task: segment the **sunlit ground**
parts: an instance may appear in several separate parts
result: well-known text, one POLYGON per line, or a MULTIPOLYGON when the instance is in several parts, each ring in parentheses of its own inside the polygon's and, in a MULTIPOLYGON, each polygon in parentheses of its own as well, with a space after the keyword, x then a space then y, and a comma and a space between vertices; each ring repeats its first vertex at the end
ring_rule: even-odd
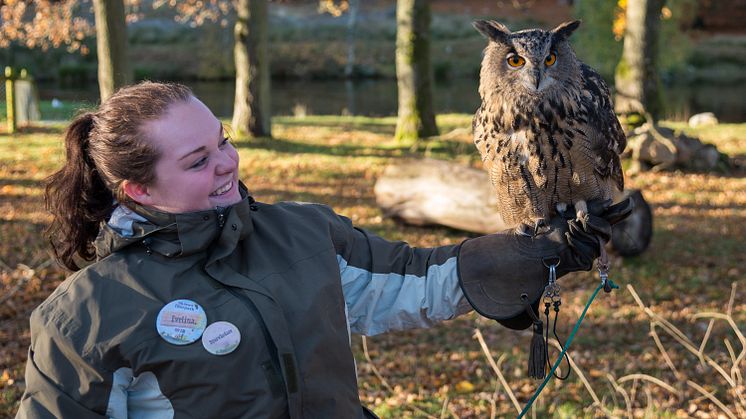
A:
MULTIPOLYGON (((568 381, 549 383, 537 405, 537 416, 573 417, 603 414, 661 417, 729 417, 744 417, 746 389, 743 380, 745 360, 732 370, 733 360, 745 350, 732 328, 720 319, 711 327, 704 353, 730 377, 726 378, 703 356, 702 361, 660 328, 656 329, 665 357, 651 335, 650 317, 639 307, 626 285, 631 283, 644 305, 680 329, 698 350, 710 320, 692 318, 699 311, 727 311, 733 283, 738 283, 731 306, 736 328, 746 334, 746 285, 744 281, 746 221, 746 124, 728 124, 689 131, 729 154, 736 166, 727 173, 646 172, 627 177, 628 186, 641 189, 654 210, 654 238, 647 252, 636 258, 613 257, 613 276, 623 287, 610 295, 601 295, 591 308, 570 352, 583 378, 575 372, 568 381), (659 379, 670 388, 632 374, 642 374, 659 379)), ((458 243, 470 235, 446 228, 421 228, 402 225, 383 217, 374 200, 373 185, 387 164, 425 155, 480 166, 478 155, 471 143, 469 115, 441 115, 437 121, 444 135, 425 145, 393 142, 394 118, 330 117, 274 118, 273 139, 236 140, 241 157, 240 175, 259 201, 299 200, 326 203, 361 226, 389 239, 405 240, 419 247, 458 243)), ((508 394, 500 384, 474 334, 479 327, 495 361, 503 355, 501 370, 520 405, 526 402, 538 384, 525 377, 530 332, 512 332, 472 314, 431 329, 392 333, 367 339, 367 357, 358 336, 352 342, 358 363, 361 400, 383 417, 482 417, 514 415, 516 410, 508 394)), ((13 415, 23 388, 23 368, 29 343, 28 315, 66 275, 51 260, 42 232, 49 219, 43 209, 43 179, 62 163, 61 125, 46 125, 11 137, 0 134, 0 417, 13 415)), ((591 272, 565 276, 560 336, 566 336, 597 282, 591 272)))

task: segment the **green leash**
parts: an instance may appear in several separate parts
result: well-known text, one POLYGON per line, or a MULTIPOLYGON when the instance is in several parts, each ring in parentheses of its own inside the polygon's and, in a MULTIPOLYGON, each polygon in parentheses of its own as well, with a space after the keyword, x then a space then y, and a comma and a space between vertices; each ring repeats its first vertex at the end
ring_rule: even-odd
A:
POLYGON ((553 366, 541 384, 537 389, 527 404, 519 414, 518 419, 521 419, 526 414, 548 382, 553 377, 554 373, 561 363, 565 354, 566 353, 588 310, 593 301, 601 289, 618 289, 619 287, 610 279, 602 277, 602 281, 591 296, 568 338, 561 352, 553 366))

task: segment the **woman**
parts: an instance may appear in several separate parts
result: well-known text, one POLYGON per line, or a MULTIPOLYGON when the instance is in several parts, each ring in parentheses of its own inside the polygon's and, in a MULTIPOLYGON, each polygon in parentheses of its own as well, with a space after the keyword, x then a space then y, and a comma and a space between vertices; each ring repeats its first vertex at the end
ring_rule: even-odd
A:
POLYGON ((147 82, 121 89, 94 111, 77 117, 66 131, 66 165, 48 180, 46 199, 54 218, 49 235, 58 260, 75 272, 31 315, 31 339, 24 397, 17 417, 238 417, 349 418, 370 415, 360 404, 350 343, 350 332, 370 335, 396 329, 425 327, 472 310, 470 301, 488 299, 476 307, 485 313, 502 306, 499 297, 516 283, 546 282, 546 257, 559 257, 561 273, 590 268, 601 239, 608 239, 609 222, 619 218, 607 212, 580 222, 555 219, 553 233, 532 239, 505 233, 473 239, 459 245, 416 250, 403 243, 390 243, 352 226, 350 221, 322 205, 287 203, 271 205, 255 202, 237 178, 239 156, 213 114, 185 86, 147 82), (484 291, 462 291, 458 277, 484 291), (97 260, 79 270, 79 260, 97 260))

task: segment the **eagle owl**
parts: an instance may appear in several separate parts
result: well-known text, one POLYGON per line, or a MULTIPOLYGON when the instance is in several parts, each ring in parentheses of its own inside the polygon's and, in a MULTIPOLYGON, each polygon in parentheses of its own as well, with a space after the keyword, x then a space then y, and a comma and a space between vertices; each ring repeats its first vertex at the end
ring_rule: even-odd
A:
POLYGON ((526 234, 530 226, 534 234, 542 229, 551 216, 564 211, 573 204, 580 218, 587 209, 586 201, 594 199, 612 199, 614 187, 623 190, 623 177, 619 156, 626 144, 626 138, 614 112, 607 85, 596 71, 578 60, 568 41, 568 36, 580 25, 579 21, 563 23, 551 31, 533 29, 511 32, 506 26, 494 21, 476 21, 473 26, 489 40, 481 65, 479 91, 482 102, 473 119, 474 141, 497 194, 499 211, 505 222, 526 234))

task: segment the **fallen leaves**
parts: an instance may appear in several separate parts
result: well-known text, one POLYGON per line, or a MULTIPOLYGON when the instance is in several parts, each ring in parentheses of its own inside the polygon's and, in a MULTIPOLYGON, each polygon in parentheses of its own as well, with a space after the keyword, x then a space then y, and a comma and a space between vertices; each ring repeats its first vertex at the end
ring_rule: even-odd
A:
MULTIPOLYGON (((742 244, 746 233, 746 170, 739 166, 728 175, 685 173, 641 173, 627 179, 632 187, 641 188, 655 210, 655 233, 649 251, 636 258, 613 257, 612 278, 622 285, 630 282, 653 310, 698 342, 708 328, 708 319, 691 320, 696 312, 726 310, 732 281, 742 281, 746 257, 742 244)), ((515 415, 515 406, 499 384, 472 333, 478 325, 495 358, 505 355, 500 369, 521 404, 532 395, 538 383, 525 377, 530 332, 513 332, 472 313, 430 329, 391 333, 368 339, 370 362, 363 355, 359 337, 353 337, 353 350, 357 358, 361 400, 384 417, 449 417, 502 417, 515 415), (370 367, 371 361, 390 387, 384 386, 370 367)), ((410 152, 412 144, 392 143, 395 119, 314 117, 303 119, 277 118, 273 129, 276 139, 237 140, 242 178, 259 201, 296 200, 326 203, 357 224, 390 240, 405 240, 420 247, 458 243, 471 235, 445 228, 405 226, 383 217, 375 202, 372 185, 388 163, 427 152, 410 152)), ((0 135, 0 261, 0 300, 9 295, 0 308, 0 417, 12 416, 22 392, 23 370, 29 341, 28 314, 66 277, 66 272, 51 262, 43 231, 49 219, 44 210, 42 180, 60 165, 63 151, 58 133, 22 134, 12 139, 0 135)), ((618 292, 600 297, 588 314, 571 350, 574 361, 597 390, 600 401, 624 398, 608 383, 607 372, 618 378, 641 372, 673 384, 677 381, 652 342, 648 319, 628 293, 618 292)), ((638 383, 630 397, 639 401, 634 415, 698 417, 716 417, 721 410, 700 392, 682 382, 678 388, 691 392, 691 399, 676 398, 659 386, 638 383)), ((600 412, 586 408, 593 403, 581 382, 571 379, 565 382, 552 381, 537 402, 537 416, 583 417, 600 412)), ((562 277, 563 302, 558 334, 565 337, 597 282, 595 274, 583 272, 562 277)), ((427 151, 435 157, 475 162, 467 130, 452 137, 441 138, 427 151)), ((746 123, 699 135, 732 155, 746 155, 746 123)), ((660 333, 661 344, 667 345, 672 363, 680 369, 709 377, 698 359, 675 349, 675 339, 660 333)), ((727 365, 726 327, 714 324, 706 349, 714 362, 727 365)), ((739 286, 731 306, 736 323, 746 326, 746 286, 739 286)), ((450 115, 440 118, 454 128, 469 127, 470 115, 450 115)), ((705 377, 702 389, 723 391, 723 382, 705 377)))

